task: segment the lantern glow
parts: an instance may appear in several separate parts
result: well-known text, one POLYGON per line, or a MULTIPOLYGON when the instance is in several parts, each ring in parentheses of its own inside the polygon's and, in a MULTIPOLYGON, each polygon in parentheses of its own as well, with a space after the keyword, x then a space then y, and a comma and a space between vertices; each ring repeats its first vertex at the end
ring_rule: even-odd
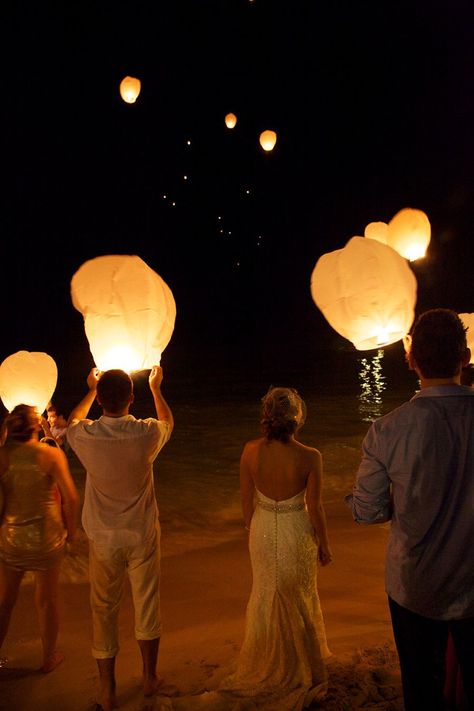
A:
POLYGON ((274 131, 270 130, 264 130, 260 135, 260 144, 263 149, 267 152, 273 150, 277 140, 277 135, 274 131))
POLYGON ((236 126, 237 121, 237 117, 232 113, 228 113, 225 117, 225 123, 227 127, 227 128, 232 129, 236 126))
POLYGON ((467 346, 471 351, 471 356, 470 363, 474 363, 474 313, 459 313, 458 315, 467 331, 466 334, 467 346))
POLYGON ((405 259, 390 247, 375 240, 354 236, 343 249, 322 255, 316 264, 311 277, 311 291, 313 299, 329 323, 338 333, 352 342, 357 350, 368 350, 385 346, 402 339, 408 332, 413 321, 416 298, 416 279, 405 259))
POLYGON ((130 104, 135 103, 141 90, 141 83, 139 79, 130 76, 126 76, 120 84, 120 94, 122 98, 125 102, 130 104))
POLYGON ((0 366, 0 396, 6 408, 10 411, 17 405, 23 404, 35 407, 39 414, 43 413, 51 399, 56 387, 58 374, 56 363, 52 357, 45 353, 41 352, 18 351, 5 359, 0 366))
POLYGON ((81 266, 71 280, 71 295, 74 307, 83 314, 86 334, 95 364, 100 370, 119 368, 129 372, 147 369, 160 363, 162 353, 172 336, 176 314, 176 308, 172 292, 162 278, 137 256, 117 255, 107 255, 90 260, 81 266))
POLYGON ((431 237, 431 228, 430 223, 426 214, 420 210, 409 208, 404 208, 397 213, 388 223, 387 244, 408 260, 414 261, 425 256, 431 237))

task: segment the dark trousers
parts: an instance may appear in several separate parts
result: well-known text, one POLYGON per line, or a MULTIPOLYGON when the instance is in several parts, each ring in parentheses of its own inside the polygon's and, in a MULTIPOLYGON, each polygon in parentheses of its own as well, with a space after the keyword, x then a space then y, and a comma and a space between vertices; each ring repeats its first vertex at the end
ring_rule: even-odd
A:
POLYGON ((462 676, 464 691, 470 711, 474 711, 474 618, 448 621, 430 619, 417 614, 399 605, 389 597, 389 605, 395 641, 400 662, 405 707, 405 711, 441 711, 448 708, 444 696, 446 651, 449 631, 451 634, 462 676))

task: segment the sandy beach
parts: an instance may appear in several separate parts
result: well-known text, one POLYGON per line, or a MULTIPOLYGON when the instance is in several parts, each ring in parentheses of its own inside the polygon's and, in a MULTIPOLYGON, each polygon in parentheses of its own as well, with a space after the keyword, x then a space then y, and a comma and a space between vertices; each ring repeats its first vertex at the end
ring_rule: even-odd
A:
MULTIPOLYGON (((342 503, 328 503, 327 512, 331 526, 334 563, 319 572, 319 587, 330 648, 334 655, 329 664, 330 684, 328 697, 322 708, 335 711, 356 708, 402 710, 399 674, 383 587, 383 555, 387 529, 359 527, 352 523, 342 503)), ((163 536, 162 611, 164 624, 159 669, 165 680, 163 692, 170 695, 196 694, 214 688, 237 652, 242 639, 245 609, 251 585, 251 573, 246 546, 246 536, 243 530, 236 539, 223 544, 199 546, 179 555, 168 550, 163 536)), ((9 660, 8 665, 0 670, 2 709, 47 711, 52 708, 77 711, 93 708, 97 686, 96 665, 90 654, 90 617, 88 601, 88 584, 86 578, 81 582, 63 582, 60 646, 67 660, 49 676, 35 673, 41 657, 31 583, 23 585, 3 653, 9 660)), ((159 708, 158 699, 145 701, 141 694, 139 653, 133 635, 133 615, 130 593, 126 590, 121 613, 121 650, 117 659, 118 695, 120 706, 123 710, 159 708)), ((79 555, 66 561, 65 570, 76 567, 77 576, 87 577, 79 555)), ((75 547, 84 554, 87 543, 82 535, 75 547)))
MULTIPOLYGON (((254 433, 259 402, 249 408, 247 402, 234 407, 234 427, 227 427, 228 404, 217 399, 196 409, 183 402, 175 406, 176 428, 173 437, 156 462, 156 488, 162 528, 162 607, 163 629, 158 668, 165 681, 159 696, 146 701, 142 695, 140 657, 133 633, 133 612, 130 593, 126 587, 120 618, 120 652, 117 659, 118 701, 123 711, 160 709, 161 697, 193 695, 215 688, 237 655, 243 636, 246 605, 252 584, 246 534, 241 518, 238 482, 238 462, 242 443, 254 433)), ((329 692, 322 708, 333 711, 362 708, 398 711, 402 709, 400 680, 384 589, 384 550, 389 526, 366 527, 355 524, 342 498, 350 488, 359 457, 361 436, 368 424, 356 421, 353 411, 338 400, 339 435, 331 424, 333 400, 313 402, 307 399, 308 419, 302 441, 319 444, 325 463, 325 483, 324 496, 334 562, 319 571, 318 585, 332 658, 329 662, 329 692), (312 414, 316 406, 320 416, 312 414), (341 422, 343 411, 347 421, 341 422)), ((93 711, 97 689, 96 665, 90 653, 90 616, 88 596, 87 540, 81 528, 77 540, 64 562, 61 575, 62 616, 58 647, 65 653, 65 662, 48 676, 38 673, 40 645, 30 576, 25 579, 1 656, 9 660, 0 670, 0 708, 21 711, 93 711)), ((85 475, 77 460, 70 458, 71 469, 82 496, 85 475)), ((355 400, 348 394, 347 404, 355 400)))

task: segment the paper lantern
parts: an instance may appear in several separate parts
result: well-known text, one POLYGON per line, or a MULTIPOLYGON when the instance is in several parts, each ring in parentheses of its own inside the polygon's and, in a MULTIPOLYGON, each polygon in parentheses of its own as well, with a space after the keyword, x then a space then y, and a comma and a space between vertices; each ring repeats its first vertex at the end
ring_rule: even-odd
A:
POLYGON ((0 366, 0 396, 7 410, 11 411, 16 405, 23 404, 35 407, 39 414, 43 413, 51 399, 56 387, 58 374, 56 363, 52 357, 45 353, 39 352, 18 351, 5 359, 0 366))
POLYGON ((387 245, 388 229, 388 225, 383 222, 370 222, 366 227, 364 233, 364 237, 375 240, 387 245))
POLYGON ((397 213, 388 223, 387 244, 389 245, 407 259, 411 261, 424 257, 431 238, 431 228, 430 223, 426 214, 420 210, 409 208, 404 208, 397 213))
POLYGON ((141 83, 139 79, 132 77, 126 76, 122 81, 120 85, 120 93, 122 98, 125 102, 130 104, 135 103, 141 89, 141 83))
POLYGON ((464 327, 468 329, 466 334, 467 344, 468 347, 471 351, 471 357, 470 362, 474 364, 474 313, 460 313, 459 317, 463 323, 464 327))
POLYGON ((357 350, 368 350, 385 346, 397 341, 407 334, 413 321, 416 298, 416 279, 407 262, 395 250, 375 240, 355 236, 343 248, 324 255, 317 262, 311 277, 311 291, 313 299, 329 323, 338 333, 352 342, 357 350))
POLYGON ((276 133, 271 130, 265 130, 260 135, 260 144, 265 151, 272 151, 276 143, 277 137, 276 133))
POLYGON ((225 123, 227 127, 227 128, 232 129, 234 128, 237 122, 237 117, 232 113, 228 113, 225 117, 225 123))
POLYGON ((176 315, 176 307, 172 292, 163 279, 138 256, 118 255, 108 255, 92 259, 84 263, 74 275, 71 281, 71 296, 74 307, 83 314, 86 334, 95 364, 101 371, 113 368, 120 368, 129 372, 147 369, 160 362, 162 353, 172 337, 176 315))

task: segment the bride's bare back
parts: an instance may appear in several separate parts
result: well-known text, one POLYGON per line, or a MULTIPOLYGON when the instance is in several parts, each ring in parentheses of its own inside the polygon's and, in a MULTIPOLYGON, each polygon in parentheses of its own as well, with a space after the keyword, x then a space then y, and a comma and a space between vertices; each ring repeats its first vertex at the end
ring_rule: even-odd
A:
POLYGON ((292 439, 287 442, 283 442, 261 438, 247 443, 242 456, 244 466, 246 466, 256 488, 267 497, 277 501, 288 499, 299 493, 306 488, 310 472, 317 467, 320 456, 318 451, 292 439))

